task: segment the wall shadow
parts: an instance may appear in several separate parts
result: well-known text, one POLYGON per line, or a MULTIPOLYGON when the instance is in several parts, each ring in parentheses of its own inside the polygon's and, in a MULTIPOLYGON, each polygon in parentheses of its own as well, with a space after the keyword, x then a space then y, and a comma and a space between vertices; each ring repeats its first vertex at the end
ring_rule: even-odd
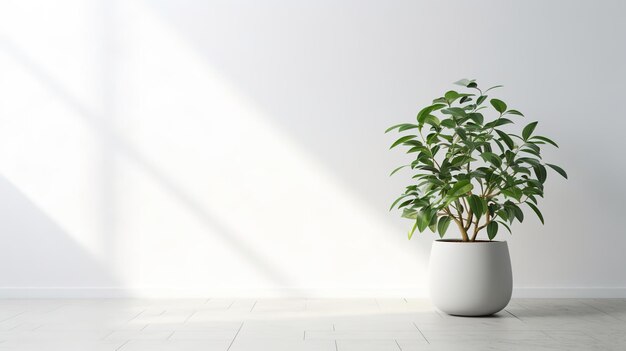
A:
POLYGON ((0 288, 26 289, 39 287, 46 288, 72 288, 76 287, 95 288, 107 288, 119 286, 120 283, 103 264, 81 246, 53 220, 4 176, 0 176, 0 255, 0 288))
MULTIPOLYGON (((219 239, 233 249, 243 262, 247 262, 249 266, 256 270, 266 278, 279 286, 289 286, 292 281, 282 270, 243 240, 237 231, 209 212, 205 210, 202 204, 192 195, 187 192, 157 166, 121 137, 113 129, 112 123, 102 116, 94 112, 84 105, 22 50, 14 43, 5 40, 3 44, 4 51, 27 69, 44 86, 69 108, 73 110, 82 119, 109 148, 108 152, 127 159, 134 163, 159 184, 165 191, 174 196, 187 211, 192 214, 208 229, 217 234, 219 239)), ((108 253, 114 256, 115 252, 111 244, 107 242, 109 236, 117 233, 104 233, 105 246, 112 251, 108 253)), ((112 209, 107 209, 103 214, 105 220, 115 218, 111 214, 112 209)), ((104 196, 105 202, 101 207, 112 206, 110 196, 104 196)), ((111 156, 107 156, 105 160, 104 168, 111 165, 111 156)), ((113 192, 113 189, 103 188, 102 193, 113 192)), ((108 224, 105 228, 115 228, 114 224, 108 224)), ((110 185, 114 183, 109 181, 104 184, 110 185)))
POLYGON ((264 122, 282 132, 309 157, 324 167, 342 189, 346 190, 356 201, 370 208, 385 223, 396 230, 379 234, 386 239, 421 258, 429 256, 431 241, 438 236, 429 232, 407 243, 406 234, 412 224, 395 213, 388 213, 389 206, 404 189, 401 174, 389 179, 389 171, 409 160, 398 152, 390 153, 388 149, 395 136, 383 135, 389 125, 413 116, 417 89, 389 89, 398 85, 418 87, 411 78, 420 74, 397 69, 398 65, 414 68, 409 62, 420 55, 410 46, 403 46, 382 36, 374 24, 382 15, 380 11, 394 13, 396 5, 385 3, 378 6, 363 5, 358 13, 340 4, 269 2, 205 2, 189 0, 174 3, 157 0, 146 0, 147 8, 180 34, 209 65, 221 74, 244 96, 250 99, 266 118, 264 122), (369 103, 378 100, 394 102, 385 108, 378 103, 369 103), (339 33, 328 28, 343 29, 339 33), (336 12, 327 10, 336 5, 336 12))
POLYGON ((371 23, 382 15, 377 11, 393 11, 393 5, 370 6, 365 3, 357 14, 337 3, 336 11, 328 11, 329 4, 307 3, 204 2, 189 0, 175 3, 157 0, 146 0, 146 4, 167 23, 182 34, 203 58, 264 111, 269 123, 282 130, 311 156, 325 166, 341 184, 363 202, 383 214, 398 192, 404 190, 388 177, 389 172, 397 166, 387 151, 391 138, 382 134, 388 125, 400 118, 412 118, 414 106, 408 107, 406 101, 415 101, 414 92, 408 90, 399 94, 396 88, 393 93, 389 87, 407 82, 407 74, 394 68, 394 62, 409 60, 408 52, 385 52, 391 45, 371 23), (399 103, 382 111, 380 105, 369 103, 380 99, 399 103))

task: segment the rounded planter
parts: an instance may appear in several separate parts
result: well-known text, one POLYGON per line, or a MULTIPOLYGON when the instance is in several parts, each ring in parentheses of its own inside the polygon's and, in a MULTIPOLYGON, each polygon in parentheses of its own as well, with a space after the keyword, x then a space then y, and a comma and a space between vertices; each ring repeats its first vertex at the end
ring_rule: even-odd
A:
POLYGON ((486 241, 466 242, 450 240, 438 240, 433 242, 429 265, 429 277, 431 300, 436 307, 447 314, 463 316, 483 316, 493 314, 503 309, 510 300, 512 292, 512 272, 507 242, 486 241))

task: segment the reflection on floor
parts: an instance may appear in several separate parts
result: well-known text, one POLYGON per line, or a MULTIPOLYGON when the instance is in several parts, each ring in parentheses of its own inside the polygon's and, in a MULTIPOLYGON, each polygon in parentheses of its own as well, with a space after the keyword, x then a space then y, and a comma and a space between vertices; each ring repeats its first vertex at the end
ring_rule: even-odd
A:
POLYGON ((192 350, 213 351, 262 351, 303 350, 338 351, 478 350, 626 350, 626 299, 514 299, 505 310, 492 317, 470 318, 448 316, 433 309, 427 300, 407 299, 258 299, 137 300, 103 299, 91 300, 0 300, 0 350, 129 351, 192 350))

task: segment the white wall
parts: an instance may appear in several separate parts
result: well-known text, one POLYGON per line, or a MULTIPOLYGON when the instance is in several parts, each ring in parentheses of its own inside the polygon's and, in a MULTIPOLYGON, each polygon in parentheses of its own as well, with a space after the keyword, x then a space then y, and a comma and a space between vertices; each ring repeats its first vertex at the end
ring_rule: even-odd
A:
POLYGON ((546 158, 566 168, 571 178, 566 182, 551 176, 542 206, 547 221, 544 227, 530 213, 524 224, 514 226, 514 236, 499 234, 510 243, 517 296, 626 296, 626 232, 621 221, 625 196, 623 85, 626 80, 626 23, 622 18, 626 8, 622 1, 486 1, 480 2, 246 1, 11 1, 0 4, 0 296, 189 296, 194 295, 425 296, 427 259, 434 234, 423 234, 409 242, 405 235, 410 224, 386 210, 407 179, 386 177, 389 171, 406 159, 399 153, 386 151, 392 138, 382 133, 388 125, 411 120, 419 108, 444 91, 458 78, 476 78, 484 85, 505 84, 499 96, 540 124, 537 130, 558 140, 562 149, 546 152, 546 158))

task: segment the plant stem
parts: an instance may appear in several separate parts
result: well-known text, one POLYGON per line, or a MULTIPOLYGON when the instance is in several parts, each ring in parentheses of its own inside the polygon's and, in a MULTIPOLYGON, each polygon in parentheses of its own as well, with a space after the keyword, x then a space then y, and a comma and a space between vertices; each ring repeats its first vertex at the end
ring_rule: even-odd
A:
POLYGON ((444 210, 457 225, 458 226, 461 233, 462 239, 465 242, 469 241, 469 237, 466 231, 462 222, 463 220, 459 210, 457 208, 457 212, 459 212, 458 217, 453 215, 449 208, 447 206, 444 210))
POLYGON ((465 206, 467 213, 467 217, 465 221, 465 225, 464 226, 465 230, 469 229, 471 225, 473 213, 464 196, 462 199, 462 200, 465 205, 465 206))
POLYGON ((471 241, 475 241, 477 236, 478 232, 487 226, 491 221, 491 217, 488 211, 487 212, 486 217, 486 221, 483 225, 479 226, 479 221, 476 221, 473 234, 471 241))
POLYGON ((453 217, 453 219, 457 225, 461 233, 462 239, 465 243, 466 242, 470 241, 466 230, 460 221, 453 217))

